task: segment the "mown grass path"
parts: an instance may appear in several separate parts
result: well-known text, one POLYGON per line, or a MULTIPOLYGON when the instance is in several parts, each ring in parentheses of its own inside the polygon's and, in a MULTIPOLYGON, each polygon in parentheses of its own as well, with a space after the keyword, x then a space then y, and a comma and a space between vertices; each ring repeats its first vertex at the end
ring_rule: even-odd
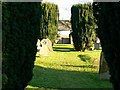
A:
POLYGON ((74 50, 73 45, 67 44, 55 44, 53 48, 54 50, 55 51, 51 52, 49 56, 42 56, 38 57, 38 55, 36 58, 34 70, 34 74, 33 78, 29 84, 30 85, 26 88, 38 87, 41 88, 110 88, 112 87, 108 80, 99 80, 98 67, 99 66, 94 67, 92 66, 92 62, 95 60, 99 60, 101 50, 87 51, 83 52, 79 52, 74 50))

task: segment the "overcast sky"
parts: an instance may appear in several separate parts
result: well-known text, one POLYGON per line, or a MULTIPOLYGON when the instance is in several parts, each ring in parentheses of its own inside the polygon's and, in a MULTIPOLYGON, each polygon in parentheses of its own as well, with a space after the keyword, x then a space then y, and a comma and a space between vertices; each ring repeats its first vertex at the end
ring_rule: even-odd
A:
POLYGON ((57 4, 59 8, 59 15, 60 13, 59 19, 62 20, 70 20, 71 16, 71 6, 74 4, 82 3, 91 1, 93 0, 43 0, 43 2, 51 2, 57 4))

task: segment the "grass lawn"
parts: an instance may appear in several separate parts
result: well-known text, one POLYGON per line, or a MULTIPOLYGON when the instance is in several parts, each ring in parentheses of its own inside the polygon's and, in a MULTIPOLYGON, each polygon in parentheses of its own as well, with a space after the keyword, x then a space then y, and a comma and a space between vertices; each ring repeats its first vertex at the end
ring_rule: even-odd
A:
POLYGON ((110 80, 99 80, 99 76, 98 71, 99 66, 92 66, 92 62, 95 60, 98 60, 99 62, 100 54, 101 50, 88 51, 82 52, 74 51, 73 45, 69 44, 55 44, 53 48, 54 50, 55 51, 51 52, 49 56, 40 56, 40 58, 37 54, 36 58, 34 70, 33 72, 34 74, 33 78, 27 87, 28 88, 40 88, 40 90, 44 90, 45 88, 49 89, 66 88, 110 88, 112 87, 109 81, 110 80))

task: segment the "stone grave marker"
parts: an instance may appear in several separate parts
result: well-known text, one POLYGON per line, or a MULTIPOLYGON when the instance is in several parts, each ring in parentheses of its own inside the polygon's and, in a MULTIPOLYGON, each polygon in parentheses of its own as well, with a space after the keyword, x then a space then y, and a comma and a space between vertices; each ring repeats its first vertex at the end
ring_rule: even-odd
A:
POLYGON ((104 57, 104 53, 102 51, 101 54, 100 59, 99 72, 100 80, 103 79, 109 79, 110 78, 109 69, 109 68, 106 61, 104 57))
POLYGON ((38 38, 37 43, 37 54, 40 50, 40 40, 38 38))
POLYGON ((98 37, 97 40, 94 44, 94 48, 95 50, 99 50, 100 48, 100 41, 98 37))
POLYGON ((40 43, 41 45, 40 44, 40 49, 39 54, 42 56, 48 56, 49 55, 52 50, 53 52, 52 46, 52 42, 48 39, 42 39, 40 43))
POLYGON ((52 44, 52 43, 49 39, 45 39, 47 40, 47 44, 49 51, 53 51, 52 44))

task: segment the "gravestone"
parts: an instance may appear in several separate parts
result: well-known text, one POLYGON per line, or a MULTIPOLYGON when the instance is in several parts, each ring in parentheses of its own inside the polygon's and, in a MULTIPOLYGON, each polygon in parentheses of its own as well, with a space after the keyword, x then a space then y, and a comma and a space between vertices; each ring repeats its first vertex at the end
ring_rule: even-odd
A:
POLYGON ((96 59, 92 62, 92 66, 95 67, 99 67, 99 61, 101 60, 96 59))
POLYGON ((72 32, 69 34, 69 38, 70 44, 73 44, 72 32))
POLYGON ((91 70, 92 71, 96 71, 97 70, 98 72, 99 68, 99 61, 101 60, 97 59, 94 59, 91 65, 92 65, 91 70))
POLYGON ((41 51, 40 50, 40 40, 38 38, 37 43, 37 52, 41 51))
POLYGON ((94 49, 97 50, 101 49, 100 48, 100 44, 99 43, 95 43, 94 45, 94 49))
POLYGON ((104 53, 102 52, 101 51, 100 62, 99 69, 99 73, 100 79, 109 79, 110 78, 109 69, 108 65, 104 57, 104 53))
POLYGON ((94 48, 95 50, 99 50, 100 48, 100 41, 98 37, 97 40, 94 44, 94 48))
POLYGON ((40 43, 41 45, 40 44, 40 49, 39 54, 42 56, 48 56, 49 55, 52 50, 53 52, 52 43, 49 39, 42 39, 40 43))

